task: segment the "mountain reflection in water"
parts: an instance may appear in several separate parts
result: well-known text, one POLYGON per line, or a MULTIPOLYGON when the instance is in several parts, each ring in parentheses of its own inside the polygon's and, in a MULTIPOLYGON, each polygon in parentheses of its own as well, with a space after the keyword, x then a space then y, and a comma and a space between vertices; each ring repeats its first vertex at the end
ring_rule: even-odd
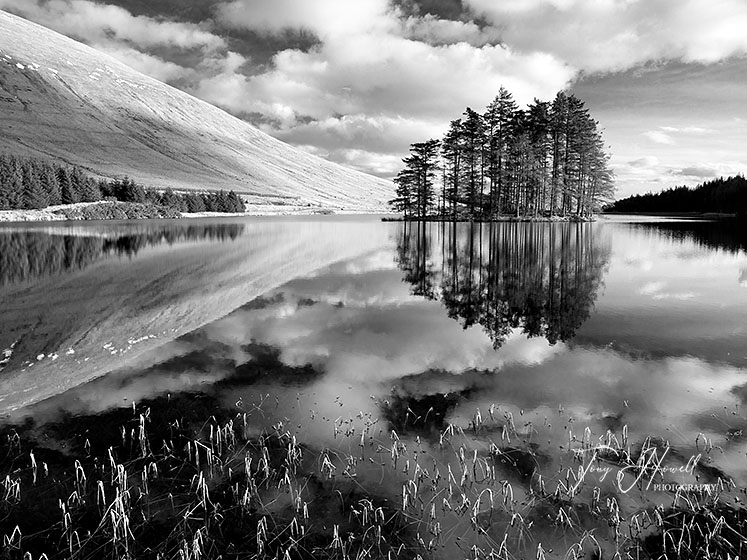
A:
POLYGON ((388 231, 374 217, 356 221, 342 217, 324 221, 313 217, 291 218, 227 218, 174 222, 149 222, 62 224, 5 227, 0 230, 0 242, 5 246, 2 278, 9 283, 0 284, 0 370, 0 411, 13 410, 58 393, 124 366, 142 353, 222 317, 269 290, 296 277, 388 243, 388 231))

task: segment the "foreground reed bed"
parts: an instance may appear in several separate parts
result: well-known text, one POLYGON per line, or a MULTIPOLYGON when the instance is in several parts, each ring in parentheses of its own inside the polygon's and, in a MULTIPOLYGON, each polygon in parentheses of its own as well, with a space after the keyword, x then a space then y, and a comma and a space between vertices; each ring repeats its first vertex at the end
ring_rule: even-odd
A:
POLYGON ((482 413, 478 408, 466 423, 451 422, 437 406, 399 406, 391 402, 379 402, 382 418, 364 412, 332 420, 328 446, 315 448, 301 441, 296 427, 264 401, 227 410, 209 396, 196 394, 150 401, 98 417, 68 418, 54 425, 36 426, 30 423, 3 428, 0 444, 0 529, 3 559, 171 558, 185 560, 228 558, 294 559, 299 558, 437 558, 494 559, 695 558, 732 560, 745 557, 746 516, 733 481, 711 467, 708 492, 694 493, 680 487, 670 490, 673 469, 663 467, 674 453, 668 442, 649 437, 634 439, 625 426, 617 433, 568 432, 562 469, 532 437, 533 427, 508 408, 492 405, 482 413))

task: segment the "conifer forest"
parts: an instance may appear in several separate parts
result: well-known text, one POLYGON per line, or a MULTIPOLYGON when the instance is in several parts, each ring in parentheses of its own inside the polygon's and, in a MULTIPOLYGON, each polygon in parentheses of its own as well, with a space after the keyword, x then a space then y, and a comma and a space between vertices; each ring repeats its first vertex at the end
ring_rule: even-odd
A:
POLYGON ((460 118, 452 120, 443 138, 413 143, 408 157, 403 159, 404 166, 395 178, 396 196, 390 203, 391 208, 405 219, 491 220, 512 217, 533 219, 557 217, 587 219, 601 208, 614 194, 614 181, 599 124, 575 95, 559 92, 551 102, 536 100, 524 109, 520 108, 509 91, 503 87, 482 114, 468 107, 460 118))
POLYGON ((89 175, 81 167, 49 163, 43 160, 0 154, 0 210, 30 210, 65 204, 74 204, 82 202, 95 202, 107 199, 125 202, 148 204, 172 209, 178 212, 245 212, 244 201, 233 191, 179 193, 167 188, 163 190, 145 187, 126 177, 111 180, 97 179, 89 175))

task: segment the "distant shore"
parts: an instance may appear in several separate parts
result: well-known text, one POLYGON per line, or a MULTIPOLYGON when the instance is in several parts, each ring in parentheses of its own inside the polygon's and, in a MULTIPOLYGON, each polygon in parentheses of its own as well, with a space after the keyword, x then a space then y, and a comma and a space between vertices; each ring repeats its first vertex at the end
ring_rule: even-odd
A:
MULTIPOLYGON (((188 213, 175 211, 165 207, 146 204, 105 201, 52 206, 37 210, 0 210, 0 223, 46 222, 112 220, 163 219, 186 219, 190 218, 264 216, 297 215, 317 215, 338 214, 338 212, 317 208, 296 208, 291 210, 286 206, 259 205, 255 206, 247 205, 247 212, 241 213, 209 212, 188 213)), ((339 214, 363 214, 367 212, 340 211, 339 214)))
POLYGON ((736 213, 710 212, 602 212, 602 216, 607 215, 611 216, 620 215, 645 216, 658 217, 683 218, 706 219, 712 219, 735 218, 740 217, 740 214, 736 213))

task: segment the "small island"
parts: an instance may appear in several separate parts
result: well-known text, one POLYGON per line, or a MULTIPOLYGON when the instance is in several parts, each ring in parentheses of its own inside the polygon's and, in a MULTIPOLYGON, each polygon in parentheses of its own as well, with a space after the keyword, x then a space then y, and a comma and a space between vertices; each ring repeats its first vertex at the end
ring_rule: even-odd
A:
POLYGON ((613 176, 598 123, 577 97, 560 91, 551 102, 535 100, 525 109, 520 109, 510 92, 502 87, 482 115, 468 107, 461 118, 451 121, 449 129, 441 140, 433 139, 412 144, 409 156, 403 159, 404 167, 395 178, 396 197, 389 202, 391 209, 405 220, 461 220, 465 221, 528 220, 590 220, 614 194, 613 176))

